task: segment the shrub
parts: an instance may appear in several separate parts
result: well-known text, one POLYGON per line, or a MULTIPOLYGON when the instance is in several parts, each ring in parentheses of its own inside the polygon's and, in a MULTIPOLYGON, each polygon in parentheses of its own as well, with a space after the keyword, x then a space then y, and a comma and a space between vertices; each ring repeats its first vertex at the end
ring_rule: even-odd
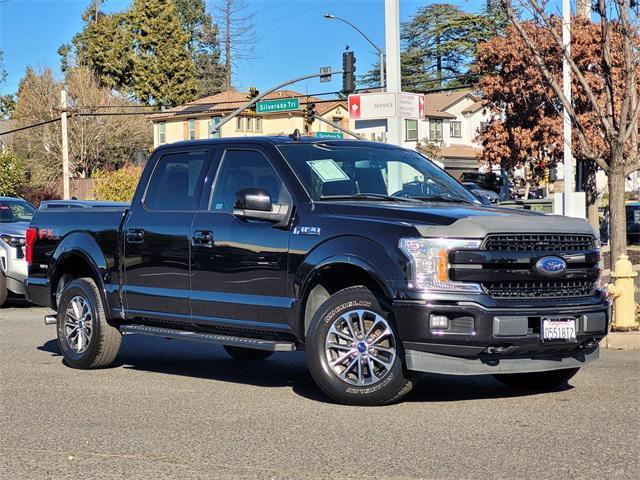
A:
POLYGON ((24 175, 23 163, 8 149, 4 151, 0 151, 0 196, 15 196, 19 194, 20 186, 23 181, 24 175))
POLYGON ((19 190, 19 196, 28 201, 33 205, 38 208, 42 200, 54 200, 62 198, 59 188, 53 184, 48 186, 37 186, 22 184, 19 190))
POLYGON ((122 168, 111 172, 100 172, 94 174, 95 182, 93 193, 96 200, 101 200, 131 202, 142 172, 142 167, 131 165, 126 165, 122 168))

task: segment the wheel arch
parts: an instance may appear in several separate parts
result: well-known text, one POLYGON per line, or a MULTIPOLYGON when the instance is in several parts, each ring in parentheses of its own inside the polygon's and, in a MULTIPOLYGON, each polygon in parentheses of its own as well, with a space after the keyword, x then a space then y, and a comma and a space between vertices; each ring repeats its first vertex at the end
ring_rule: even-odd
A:
POLYGON ((298 322, 300 337, 304 338, 311 319, 320 306, 331 294, 348 287, 361 285, 372 291, 382 304, 389 304, 395 296, 394 280, 398 276, 400 267, 381 246, 371 240, 361 237, 343 237, 335 241, 321 246, 317 251, 311 252, 298 270, 295 282, 299 300, 298 322), (360 256, 343 252, 361 252, 360 256))
POLYGON ((94 239, 88 234, 79 232, 67 236, 59 243, 51 258, 52 269, 50 279, 51 306, 57 307, 57 299, 58 287, 61 281, 65 284, 78 278, 89 277, 95 281, 100 292, 101 298, 105 306, 105 312, 110 312, 107 300, 107 295, 105 285, 109 280, 110 274, 107 261, 102 251, 94 239))

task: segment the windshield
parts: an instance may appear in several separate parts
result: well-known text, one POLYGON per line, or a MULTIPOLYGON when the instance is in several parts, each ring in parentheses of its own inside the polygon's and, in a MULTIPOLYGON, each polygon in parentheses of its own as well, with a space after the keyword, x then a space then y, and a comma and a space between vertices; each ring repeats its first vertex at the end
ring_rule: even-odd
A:
POLYGON ((448 174, 421 155, 409 150, 371 146, 316 144, 301 143, 277 146, 303 183, 313 200, 357 197, 384 200, 386 195, 398 198, 416 198, 421 200, 477 202, 474 196, 448 174))
POLYGON ((30 222, 35 212, 35 208, 25 201, 17 200, 16 201, 0 200, 0 223, 21 222, 30 222))

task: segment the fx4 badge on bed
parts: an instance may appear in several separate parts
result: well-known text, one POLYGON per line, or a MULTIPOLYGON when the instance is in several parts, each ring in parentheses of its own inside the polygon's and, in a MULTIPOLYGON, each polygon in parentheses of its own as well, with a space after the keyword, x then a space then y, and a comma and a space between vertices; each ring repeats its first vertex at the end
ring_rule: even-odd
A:
POLYGON ((316 235, 316 236, 320 235, 321 229, 320 227, 304 226, 300 226, 302 227, 295 227, 293 231, 294 236, 295 235, 316 235))

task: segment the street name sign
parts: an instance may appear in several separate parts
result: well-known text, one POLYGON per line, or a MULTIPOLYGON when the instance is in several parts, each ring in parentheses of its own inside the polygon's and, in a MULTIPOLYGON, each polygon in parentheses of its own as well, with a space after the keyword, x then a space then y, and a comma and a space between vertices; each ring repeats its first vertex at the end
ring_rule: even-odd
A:
POLYGON ((299 110, 299 98, 289 98, 285 99, 270 100, 260 101, 256 103, 256 113, 271 113, 292 111, 299 110))
POLYGON ((333 138, 337 139, 344 138, 344 136, 342 132, 316 132, 315 135, 316 138, 333 138))

